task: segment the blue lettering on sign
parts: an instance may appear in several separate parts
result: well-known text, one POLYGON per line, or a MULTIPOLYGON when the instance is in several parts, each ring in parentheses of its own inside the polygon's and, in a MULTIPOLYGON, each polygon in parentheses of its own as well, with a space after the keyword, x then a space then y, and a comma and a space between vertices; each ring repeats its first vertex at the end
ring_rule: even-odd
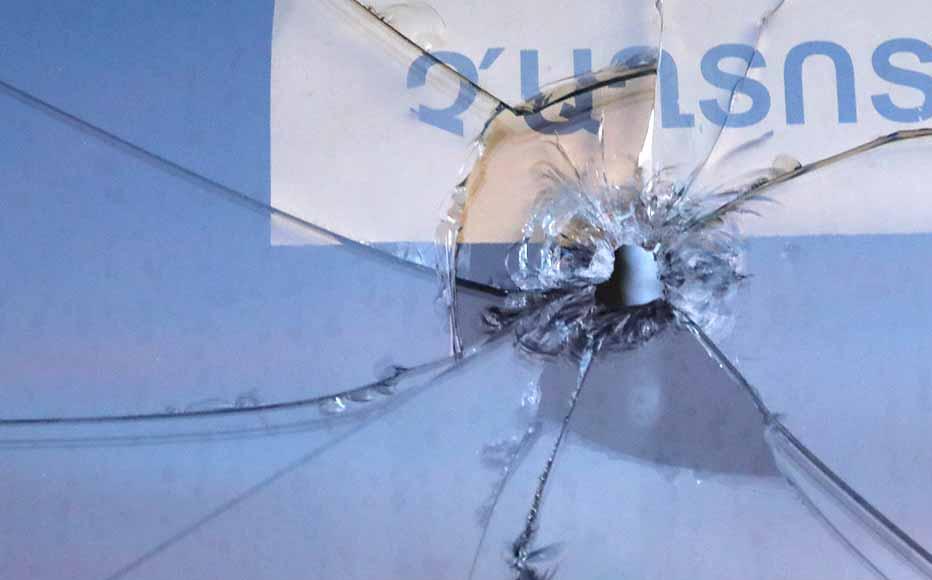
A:
POLYGON ((932 46, 918 39, 898 38, 883 43, 873 52, 872 62, 875 73, 881 78, 891 83, 917 89, 923 93, 923 105, 913 108, 903 108, 895 105, 888 94, 872 95, 871 100, 877 112, 888 120, 905 123, 922 121, 932 117, 932 76, 895 66, 890 63, 891 55, 898 53, 911 53, 922 63, 932 62, 932 46))
POLYGON ((693 127, 695 123, 694 115, 690 113, 682 113, 680 109, 679 86, 678 71, 674 59, 665 51, 661 51, 660 59, 658 68, 661 102, 660 108, 661 112, 661 126, 665 128, 693 127))
MULTIPOLYGON (((573 104, 562 102, 559 114, 565 121, 552 121, 545 118, 542 113, 533 113, 525 116, 525 120, 529 127, 539 132, 549 134, 564 134, 584 130, 594 134, 598 133, 599 123, 592 116, 593 96, 591 92, 573 97, 573 104)), ((520 54, 521 74, 521 94, 524 99, 535 105, 543 105, 546 99, 541 93, 539 74, 539 56, 537 50, 522 50, 520 54)), ((578 88, 584 88, 593 83, 591 50, 585 49, 573 50, 574 74, 578 88)))
POLYGON ((854 67, 850 56, 844 48, 835 43, 824 41, 809 41, 796 46, 790 50, 785 60, 784 73, 787 124, 802 124, 804 120, 802 76, 802 65, 807 58, 814 55, 826 56, 832 60, 835 68, 837 98, 838 100, 838 122, 843 123, 854 123, 857 119, 854 74, 854 67))
POLYGON ((455 134, 462 136, 464 132, 463 122, 458 116, 469 108, 476 99, 477 91, 474 84, 478 83, 478 71, 472 61, 463 54, 449 51, 438 51, 429 55, 425 54, 418 57, 408 70, 406 85, 408 89, 425 86, 429 69, 433 66, 439 64, 438 60, 452 68, 474 85, 462 80, 455 100, 449 107, 442 109, 436 109, 421 104, 416 111, 417 118, 423 122, 455 134))
MULTIPOLYGON (((726 44, 714 46, 706 52, 700 62, 701 77, 719 94, 742 95, 750 99, 750 106, 741 111, 731 110, 731 103, 712 98, 701 98, 697 104, 703 116, 714 125, 739 128, 752 126, 764 120, 771 111, 771 94, 763 83, 748 76, 728 72, 723 62, 738 59, 746 69, 765 68, 767 63, 763 55, 748 44, 726 44)), ((856 123, 858 119, 854 64, 848 51, 839 44, 827 40, 805 41, 791 48, 783 63, 786 124, 791 125, 805 124, 803 69, 810 57, 827 58, 833 64, 837 104, 838 123, 856 123)), ((885 119, 901 123, 916 123, 932 118, 932 75, 892 64, 894 55, 909 55, 922 64, 932 63, 932 46, 922 40, 911 38, 895 38, 882 43, 872 52, 872 68, 877 77, 896 86, 913 89, 921 93, 922 101, 919 106, 905 107, 887 94, 875 94, 870 97, 874 110, 885 119)), ((461 116, 476 100, 480 72, 493 66, 505 49, 500 47, 487 49, 478 67, 467 55, 453 51, 441 51, 418 57, 409 67, 406 86, 411 89, 425 86, 430 68, 443 62, 462 76, 458 93, 448 107, 438 108, 421 105, 413 110, 419 120, 455 135, 465 134, 461 116)), ((581 131, 598 132, 598 122, 592 115, 593 93, 581 93, 560 104, 559 119, 547 118, 541 113, 525 115, 525 120, 531 129, 548 134, 563 134, 581 131)), ((695 126, 695 117, 681 101, 679 91, 679 72, 674 57, 664 50, 659 54, 658 73, 660 121, 663 128, 686 128, 695 126)), ((520 50, 520 88, 522 98, 533 104, 544 104, 546 98, 541 95, 539 50, 520 50)), ((585 88, 595 82, 592 67, 592 52, 588 49, 574 49, 573 54, 574 74, 578 88, 585 88)), ((656 50, 641 45, 620 50, 612 59, 612 64, 635 66, 655 59, 656 50)), ((623 81, 611 86, 624 86, 623 81)))
POLYGON ((729 95, 736 93, 748 95, 753 100, 750 109, 742 113, 729 113, 730 103, 726 103, 724 108, 716 99, 706 99, 699 102, 700 108, 707 119, 718 126, 737 127, 745 127, 753 125, 764 119, 769 112, 771 103, 770 95, 766 87, 761 83, 744 75, 737 75, 722 71, 719 65, 725 58, 736 58, 744 61, 748 69, 765 67, 766 63, 762 55, 751 46, 738 44, 722 44, 713 48, 706 53, 701 62, 701 71, 704 79, 711 85, 728 91, 729 95))

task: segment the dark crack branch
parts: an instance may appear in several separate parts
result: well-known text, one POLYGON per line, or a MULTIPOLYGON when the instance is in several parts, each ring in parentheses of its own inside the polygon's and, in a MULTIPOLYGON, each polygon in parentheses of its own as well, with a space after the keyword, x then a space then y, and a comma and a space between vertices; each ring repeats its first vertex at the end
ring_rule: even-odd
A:
POLYGON ((750 73, 753 56, 758 49, 765 29, 773 16, 784 4, 786 0, 779 0, 774 7, 767 11, 762 17, 758 26, 752 52, 747 59, 741 78, 732 87, 728 96, 728 105, 724 121, 718 126, 714 141, 708 149, 703 159, 690 174, 683 188, 684 192, 688 190, 697 177, 708 163, 719 142, 724 131, 732 117, 737 93, 739 88, 744 84, 750 73))
POLYGON ((229 439, 303 432, 339 421, 366 420, 397 407, 429 385, 481 354, 508 334, 507 330, 491 334, 467 348, 459 357, 447 357, 410 367, 395 367, 394 371, 384 378, 360 387, 316 397, 241 407, 224 407, 180 412, 10 419, 0 419, 0 448, 67 447, 156 444, 229 439), (179 423, 182 428, 169 430, 163 433, 135 432, 89 435, 82 431, 69 432, 82 426, 154 424, 163 422, 179 423), (184 428, 192 420, 199 426, 201 420, 244 417, 258 417, 260 425, 196 428, 184 428), (271 423, 270 419, 279 414, 307 409, 308 413, 296 417, 290 414, 271 423), (69 429, 62 435, 40 431, 58 427, 69 429), (335 402, 342 406, 339 413, 327 409, 335 402), (28 429, 26 438, 7 436, 28 429), (406 385, 404 381, 411 381, 420 376, 427 380, 406 385), (34 429, 40 430, 38 436, 30 435, 34 429))
POLYGON ((738 211, 746 203, 758 198, 762 192, 768 189, 860 154, 868 152, 893 143, 923 138, 932 137, 932 127, 898 131, 874 139, 868 142, 833 155, 802 166, 774 177, 756 182, 749 187, 737 193, 734 198, 710 212, 699 217, 687 225, 687 229, 699 229, 721 221, 726 215, 738 211))
MULTIPOLYGON (((134 158, 184 180, 197 185, 243 207, 260 214, 280 218, 300 228, 329 238, 351 249, 373 255, 414 270, 426 273, 434 272, 432 268, 406 260, 345 236, 293 214, 261 201, 255 197, 215 180, 134 143, 48 102, 33 94, 0 79, 0 90, 21 103, 97 139, 134 158)), ((458 278, 457 282, 462 288, 500 297, 507 295, 505 290, 470 280, 458 278)))
MULTIPOLYGON (((714 362, 719 365, 754 402, 771 436, 776 437, 781 444, 788 447, 789 459, 796 463, 810 479, 815 479, 818 485, 837 502, 841 503, 850 514, 872 533, 886 549, 907 562, 925 577, 932 578, 932 554, 859 493, 795 436, 779 417, 768 409, 759 393, 701 328, 681 312, 680 318, 714 362)), ((869 567, 877 570, 877 565, 869 559, 850 536, 816 505, 815 501, 799 484, 797 480, 781 468, 790 485, 804 495, 804 500, 841 538, 858 556, 865 559, 869 567)), ((779 450, 771 443, 771 450, 776 454, 779 450)))
POLYGON ((513 555, 514 559, 512 566, 519 580, 535 578, 535 573, 529 569, 528 559, 532 552, 531 546, 537 531, 540 514, 547 485, 559 451, 568 432, 570 422, 586 380, 592 362, 598 349, 597 345, 590 343, 580 360, 576 386, 571 396, 569 408, 562 421, 560 431, 546 462, 543 470, 538 478, 538 484, 535 491, 524 529, 514 543, 513 548, 513 555))
POLYGON ((429 60, 435 65, 442 68, 445 72, 473 89, 479 94, 495 102, 499 111, 507 111, 517 116, 535 115, 549 108, 586 93, 622 82, 656 74, 657 70, 656 64, 650 64, 610 71, 601 78, 580 87, 575 78, 567 83, 562 83, 542 99, 536 99, 516 105, 512 105, 475 81, 468 78, 421 46, 390 23, 374 9, 359 0, 344 0, 346 4, 360 11, 360 15, 372 20, 404 44, 429 60))

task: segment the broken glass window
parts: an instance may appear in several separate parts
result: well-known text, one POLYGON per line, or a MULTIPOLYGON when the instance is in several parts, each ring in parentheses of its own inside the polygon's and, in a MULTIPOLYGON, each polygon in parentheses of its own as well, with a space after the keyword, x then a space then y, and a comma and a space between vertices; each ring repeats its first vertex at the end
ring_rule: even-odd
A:
POLYGON ((492 9, 461 2, 361 3, 348 0, 280 1, 246 17, 201 10, 19 7, 23 29, 11 30, 0 85, 10 139, 4 145, 3 257, 0 446, 6 468, 0 568, 3 577, 133 578, 178 576, 369 578, 756 577, 932 578, 932 505, 928 499, 930 400, 928 277, 924 267, 930 215, 926 200, 932 49, 924 39, 922 2, 880 6, 769 0, 709 6, 683 0, 600 2, 579 9, 514 1, 492 9), (262 122, 241 142, 214 143, 226 122, 214 109, 239 113, 230 74, 253 89, 271 86, 262 122), (270 185, 244 168, 251 155, 267 161, 270 185), (178 129, 158 116, 173 105, 184 111, 178 129), (256 38, 267 48, 271 28, 271 51, 245 57, 256 38))

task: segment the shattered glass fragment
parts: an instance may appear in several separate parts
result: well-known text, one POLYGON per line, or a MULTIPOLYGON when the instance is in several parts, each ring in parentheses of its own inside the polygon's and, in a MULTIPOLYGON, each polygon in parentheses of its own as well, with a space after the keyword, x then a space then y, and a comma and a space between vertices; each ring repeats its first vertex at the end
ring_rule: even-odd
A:
MULTIPOLYGON (((580 360, 580 375, 561 429, 540 476, 525 528, 515 541, 510 558, 516 578, 552 577, 557 568, 544 571, 530 566, 529 558, 547 483, 583 385, 591 358, 605 345, 634 349, 647 342, 674 320, 708 342, 707 332, 720 335, 730 317, 718 315, 719 307, 733 297, 743 276, 738 269, 741 257, 730 214, 757 213, 746 206, 769 199, 758 192, 830 164, 833 159, 806 166, 787 155, 777 156, 772 168, 741 187, 720 186, 700 190, 692 188, 718 144, 729 117, 738 84, 753 66, 763 66, 749 56, 744 70, 719 103, 726 115, 715 132, 685 165, 686 170, 656 163, 655 149, 662 140, 647 138, 632 183, 626 187, 609 182, 606 169, 587 159, 579 168, 558 138, 543 143, 554 147, 567 168, 564 173, 545 160, 539 173, 548 179, 517 212, 525 217, 511 222, 525 223, 519 243, 512 248, 505 262, 516 292, 510 294, 504 306, 490 309, 485 320, 493 329, 513 328, 518 345, 532 353, 553 356, 567 351, 580 360), (601 312, 617 310, 618 302, 602 300, 616 275, 614 262, 631 245, 649 251, 664 248, 657 259, 665 304, 671 313, 636 318, 633 308, 619 320, 600 316, 601 312), (649 178, 641 177, 645 158, 649 178), (690 280, 701 281, 697 288, 690 288, 690 280)), ((859 514, 867 527, 876 529, 874 550, 865 550, 854 528, 838 524, 817 508, 813 510, 861 560, 869 572, 882 576, 929 575, 930 554, 868 503, 866 513, 859 514), (871 552, 878 549, 908 562, 905 568, 871 552)), ((489 162, 481 158, 465 183, 470 196, 458 203, 461 233, 469 232, 470 219, 483 223, 471 209, 482 199, 475 189, 486 181, 489 162)), ((755 46, 781 3, 766 7, 761 18, 742 25, 755 46)), ((825 491, 838 501, 859 504, 860 496, 834 474, 825 491)), ((924 137, 924 130, 883 138, 836 156, 840 160, 896 140, 924 137)), ((761 425, 773 425, 800 449, 805 449, 758 398, 761 425)), ((806 449, 802 471, 822 475, 832 472, 806 449)), ((480 138, 481 156, 493 155, 487 144, 498 145, 501 138, 493 132, 480 138)), ((514 205, 514 194, 523 190, 511 179, 498 181, 513 191, 511 197, 498 196, 497 203, 514 205)), ((793 488, 803 491, 798 478, 785 472, 793 488)), ((485 213, 496 227, 501 210, 485 213)), ((815 501, 804 492, 804 503, 814 507, 815 501)), ((662 83, 666 74, 662 61, 658 72, 662 83)), ((449 236, 440 243, 451 247, 449 236)), ((603 117, 600 138, 607 123, 603 117)), ((659 102, 659 111, 670 103, 659 102)))

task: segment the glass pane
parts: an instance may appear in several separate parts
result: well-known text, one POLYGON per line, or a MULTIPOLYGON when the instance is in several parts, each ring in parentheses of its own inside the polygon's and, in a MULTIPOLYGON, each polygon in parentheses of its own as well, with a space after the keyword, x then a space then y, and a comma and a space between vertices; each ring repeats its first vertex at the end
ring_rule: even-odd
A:
POLYGON ((12 501, 0 524, 0 577, 149 578, 175 577, 456 578, 932 578, 930 455, 929 283, 924 266, 931 211, 927 200, 932 48, 924 38, 929 7, 917 0, 872 5, 847 2, 598 2, 575 8, 549 3, 282 1, 243 8, 129 3, 110 8, 41 2, 12 7, 0 53, 0 116, 8 130, 0 148, 4 177, 0 193, 0 450, 6 473, 0 492, 12 501))

